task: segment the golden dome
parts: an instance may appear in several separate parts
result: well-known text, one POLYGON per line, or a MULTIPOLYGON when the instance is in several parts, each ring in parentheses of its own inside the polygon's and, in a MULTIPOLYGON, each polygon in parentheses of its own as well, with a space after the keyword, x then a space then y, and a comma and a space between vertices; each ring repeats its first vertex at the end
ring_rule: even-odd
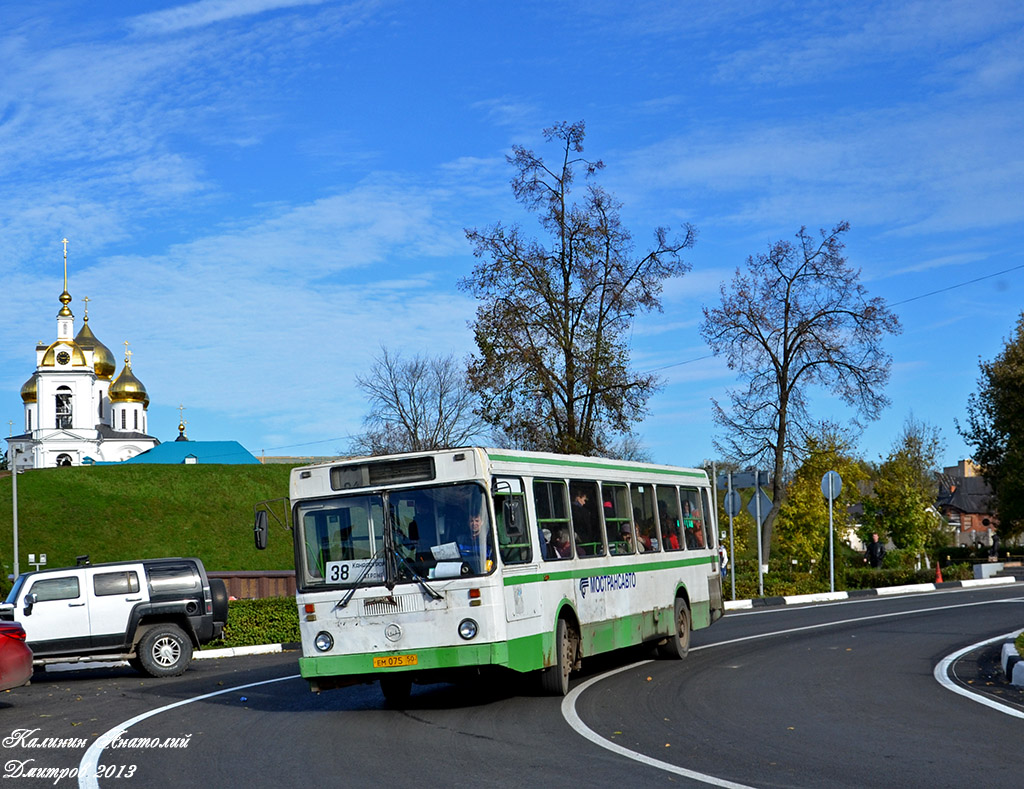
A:
POLYGON ((150 401, 144 385, 135 377, 129 364, 127 363, 121 372, 108 388, 108 397, 112 403, 121 402, 141 402, 146 409, 150 401))
POLYGON ((29 380, 24 383, 21 389, 21 395, 22 399, 25 404, 36 403, 38 394, 37 389, 37 380, 34 374, 29 380))
POLYGON ((83 351, 74 341, 58 340, 49 345, 43 355, 40 366, 45 367, 53 367, 57 366, 57 346, 62 345, 66 345, 70 351, 71 359, 71 366, 86 366, 86 360, 83 351))
POLYGON ((82 348, 93 350, 93 367, 96 374, 100 379, 110 381, 116 369, 116 364, 112 352, 101 342, 97 339, 88 325, 88 316, 86 315, 81 329, 75 337, 75 343, 82 348))

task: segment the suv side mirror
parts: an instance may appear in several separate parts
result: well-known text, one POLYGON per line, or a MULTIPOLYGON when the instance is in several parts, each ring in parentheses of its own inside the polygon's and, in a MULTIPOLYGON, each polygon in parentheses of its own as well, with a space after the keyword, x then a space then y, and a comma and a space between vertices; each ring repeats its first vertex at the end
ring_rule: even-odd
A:
POLYGON ((266 549, 268 541, 268 513, 264 510, 260 510, 255 513, 254 532, 254 539, 256 550, 262 550, 266 549))
POLYGON ((34 592, 29 594, 24 597, 24 607, 23 612, 25 616, 31 615, 33 608, 37 601, 37 596, 34 592))

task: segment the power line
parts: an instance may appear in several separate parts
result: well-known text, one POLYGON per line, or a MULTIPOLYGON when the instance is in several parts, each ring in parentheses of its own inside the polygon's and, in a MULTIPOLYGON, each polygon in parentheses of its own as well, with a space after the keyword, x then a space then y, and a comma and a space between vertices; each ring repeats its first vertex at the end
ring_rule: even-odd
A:
POLYGON ((688 364, 707 359, 713 358, 715 354, 707 354, 702 356, 687 360, 662 366, 645 371, 645 373, 652 373, 688 364))
POLYGON ((326 443, 332 443, 346 440, 350 440, 355 437, 351 435, 345 436, 308 442, 267 448, 260 450, 263 452, 280 450, 326 443))
MULTIPOLYGON (((1018 270, 1024 269, 1024 263, 1012 267, 939 289, 893 303, 889 305, 893 307, 905 304, 928 297, 956 289, 1018 270)), ((715 357, 713 353, 644 371, 646 373, 653 373, 715 357)))
POLYGON ((896 302, 893 302, 890 306, 897 306, 962 287, 1024 268, 1024 263, 1004 270, 985 275, 960 283, 896 302))

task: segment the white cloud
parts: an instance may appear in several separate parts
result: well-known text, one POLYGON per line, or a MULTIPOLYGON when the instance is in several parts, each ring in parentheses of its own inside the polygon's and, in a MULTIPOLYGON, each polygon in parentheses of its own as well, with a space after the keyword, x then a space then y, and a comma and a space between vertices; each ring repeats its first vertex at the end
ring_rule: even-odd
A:
POLYGON ((321 4, 326 0, 201 0, 194 3, 174 7, 133 17, 129 22, 129 27, 138 32, 163 34, 201 27, 276 10, 321 4))

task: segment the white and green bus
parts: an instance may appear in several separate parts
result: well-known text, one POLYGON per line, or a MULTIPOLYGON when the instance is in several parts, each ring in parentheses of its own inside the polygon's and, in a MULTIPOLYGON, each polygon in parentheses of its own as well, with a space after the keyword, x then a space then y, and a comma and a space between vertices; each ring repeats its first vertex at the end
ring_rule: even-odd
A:
MULTIPOLYGON (((398 703, 408 695, 412 682, 437 682, 460 670, 499 666, 518 672, 538 672, 545 691, 565 695, 571 674, 587 656, 645 642, 655 643, 667 657, 685 658, 692 628, 707 627, 723 614, 723 607, 710 485, 703 470, 578 456, 482 448, 461 448, 333 462, 292 469, 290 492, 302 650, 300 673, 316 691, 379 679, 386 699, 398 703)), ((266 546, 266 509, 257 510, 256 546, 266 546)))

